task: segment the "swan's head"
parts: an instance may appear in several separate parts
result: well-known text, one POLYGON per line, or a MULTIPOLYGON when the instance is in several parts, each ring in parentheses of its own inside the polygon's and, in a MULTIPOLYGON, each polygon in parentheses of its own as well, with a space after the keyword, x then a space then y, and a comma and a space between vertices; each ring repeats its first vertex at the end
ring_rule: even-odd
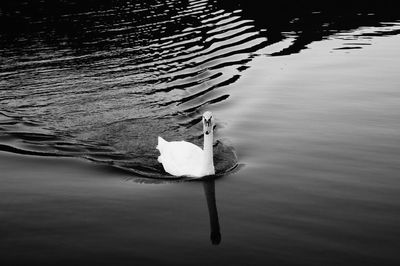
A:
POLYGON ((208 135, 208 134, 212 133, 214 125, 214 121, 211 112, 208 111, 203 114, 202 122, 203 120, 203 130, 204 134, 208 135))

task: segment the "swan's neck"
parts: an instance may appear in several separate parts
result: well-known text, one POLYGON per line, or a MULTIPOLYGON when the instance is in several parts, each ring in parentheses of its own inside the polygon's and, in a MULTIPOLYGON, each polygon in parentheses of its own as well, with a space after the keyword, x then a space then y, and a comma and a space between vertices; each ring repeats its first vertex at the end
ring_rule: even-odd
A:
POLYGON ((204 168, 208 175, 215 174, 213 159, 213 132, 211 131, 208 135, 204 134, 204 168))

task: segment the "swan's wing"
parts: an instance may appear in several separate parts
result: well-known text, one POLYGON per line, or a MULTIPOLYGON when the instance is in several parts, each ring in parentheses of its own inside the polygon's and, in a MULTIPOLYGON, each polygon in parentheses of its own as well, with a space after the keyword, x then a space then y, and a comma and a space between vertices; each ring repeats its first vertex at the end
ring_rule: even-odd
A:
POLYGON ((172 142, 168 142, 165 150, 168 157, 168 158, 181 165, 182 166, 187 164, 191 164, 198 163, 202 158, 203 150, 199 147, 191 143, 184 141, 174 141, 172 142))
POLYGON ((203 150, 199 147, 191 143, 183 141, 175 141, 171 142, 167 142, 163 143, 159 149, 161 153, 159 160, 163 165, 165 171, 171 174, 176 176, 189 175, 196 175, 199 168, 201 164, 201 160, 203 159, 203 150))

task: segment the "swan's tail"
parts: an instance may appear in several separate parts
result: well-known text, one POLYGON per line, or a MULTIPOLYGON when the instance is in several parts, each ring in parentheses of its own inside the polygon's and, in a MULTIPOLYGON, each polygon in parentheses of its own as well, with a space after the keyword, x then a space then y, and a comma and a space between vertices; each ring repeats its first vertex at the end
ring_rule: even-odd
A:
POLYGON ((158 162, 162 163, 162 154, 164 149, 163 148, 167 142, 168 141, 166 141, 161 137, 159 135, 158 139, 158 143, 156 147, 156 149, 158 149, 160 153, 160 156, 158 158, 158 162))
POLYGON ((163 147, 167 141, 165 141, 162 137, 158 136, 158 143, 156 147, 156 149, 158 149, 161 153, 161 151, 163 147))

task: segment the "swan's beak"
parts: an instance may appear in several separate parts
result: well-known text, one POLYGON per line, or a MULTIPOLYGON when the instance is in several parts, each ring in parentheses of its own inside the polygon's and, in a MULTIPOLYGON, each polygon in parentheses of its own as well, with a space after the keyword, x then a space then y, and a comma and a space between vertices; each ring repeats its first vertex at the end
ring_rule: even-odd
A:
POLYGON ((213 128, 212 127, 211 118, 207 120, 205 118, 204 124, 204 128, 205 128, 204 132, 206 135, 210 134, 213 128))

